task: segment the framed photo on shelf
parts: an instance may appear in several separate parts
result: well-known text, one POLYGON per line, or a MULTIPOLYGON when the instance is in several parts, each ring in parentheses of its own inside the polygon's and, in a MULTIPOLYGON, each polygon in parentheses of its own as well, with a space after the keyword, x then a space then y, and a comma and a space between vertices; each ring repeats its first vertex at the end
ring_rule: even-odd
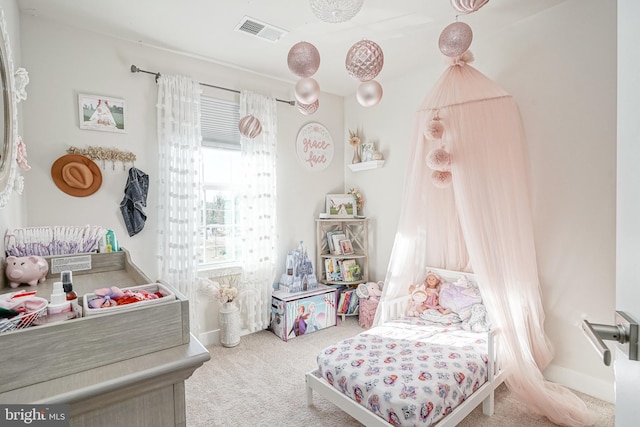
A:
POLYGON ((126 133, 125 123, 126 113, 124 100, 120 99, 96 95, 78 94, 79 129, 126 133))
POLYGON ((351 194, 328 194, 326 197, 326 212, 329 216, 329 218, 353 218, 357 216, 357 207, 355 195, 351 194))
POLYGON ((364 142, 361 147, 362 151, 361 154, 361 158, 362 162, 366 162, 374 160, 373 159, 373 154, 375 150, 375 147, 373 142, 364 142))
POLYGON ((354 253, 351 240, 347 239, 344 239, 339 242, 341 250, 343 255, 349 255, 354 253))

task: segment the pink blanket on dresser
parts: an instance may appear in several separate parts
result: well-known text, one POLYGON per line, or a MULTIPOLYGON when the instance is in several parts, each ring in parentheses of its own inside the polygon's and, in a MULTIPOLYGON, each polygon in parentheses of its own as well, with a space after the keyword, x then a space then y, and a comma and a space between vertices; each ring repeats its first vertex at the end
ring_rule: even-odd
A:
POLYGON ((335 388, 393 425, 404 426, 430 426, 441 420, 485 382, 487 378, 487 334, 466 331, 455 325, 444 325, 431 323, 418 318, 407 318, 386 323, 324 349, 318 356, 318 364, 321 376, 335 388))

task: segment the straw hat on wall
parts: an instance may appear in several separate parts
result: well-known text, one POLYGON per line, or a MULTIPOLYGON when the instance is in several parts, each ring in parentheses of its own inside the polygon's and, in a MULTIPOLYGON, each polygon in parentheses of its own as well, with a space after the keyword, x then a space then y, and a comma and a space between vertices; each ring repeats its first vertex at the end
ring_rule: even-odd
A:
POLYGON ((79 154, 68 154, 57 159, 53 164, 51 168, 51 175, 54 182, 59 189, 72 196, 79 197, 85 197, 93 194, 100 188, 102 181, 102 175, 100 169, 97 164, 87 157, 79 154))

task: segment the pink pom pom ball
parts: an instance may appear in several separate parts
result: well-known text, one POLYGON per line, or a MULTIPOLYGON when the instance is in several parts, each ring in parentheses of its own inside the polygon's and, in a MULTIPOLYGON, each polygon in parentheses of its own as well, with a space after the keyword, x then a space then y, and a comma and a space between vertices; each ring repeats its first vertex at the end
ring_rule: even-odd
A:
POLYGON ((451 155, 447 151, 442 148, 437 148, 432 150, 427 154, 426 159, 426 163, 429 168, 438 171, 449 171, 451 168, 451 155))
POLYGON ((442 138, 444 131, 444 127, 440 120, 434 118, 427 126, 424 132, 425 137, 429 140, 438 140, 442 138))
POLYGON ((452 181, 452 176, 450 172, 446 171, 434 171, 431 176, 433 185, 438 188, 445 188, 451 185, 452 181))

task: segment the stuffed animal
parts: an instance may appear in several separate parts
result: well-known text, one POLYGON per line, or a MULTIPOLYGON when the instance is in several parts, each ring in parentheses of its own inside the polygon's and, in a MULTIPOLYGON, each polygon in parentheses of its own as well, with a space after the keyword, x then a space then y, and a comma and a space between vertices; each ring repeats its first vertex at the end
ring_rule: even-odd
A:
POLYGON ((373 322, 380 298, 382 294, 382 288, 385 284, 382 282, 368 282, 367 284, 363 283, 358 286, 356 292, 359 298, 359 325, 365 328, 370 328, 373 322))
POLYGON ((45 281, 48 270, 48 263, 42 256, 29 256, 21 257, 9 256, 6 260, 7 264, 6 269, 6 275, 12 288, 15 288, 24 283, 29 285, 34 286, 45 281))
POLYGON ((466 330, 476 332, 485 332, 490 329, 490 325, 487 319, 487 312, 486 308, 484 304, 479 303, 472 305, 470 311, 471 313, 469 317, 462 322, 461 327, 466 330))
POLYGON ((382 294, 382 290, 380 288, 380 284, 378 283, 370 282, 366 284, 367 292, 368 290, 369 299, 373 301, 379 301, 380 298, 382 294))
POLYGON ((410 298, 409 303, 405 314, 409 317, 419 317, 425 309, 423 305, 427 298, 427 292, 425 286, 422 284, 417 286, 413 284, 409 285, 410 298))

